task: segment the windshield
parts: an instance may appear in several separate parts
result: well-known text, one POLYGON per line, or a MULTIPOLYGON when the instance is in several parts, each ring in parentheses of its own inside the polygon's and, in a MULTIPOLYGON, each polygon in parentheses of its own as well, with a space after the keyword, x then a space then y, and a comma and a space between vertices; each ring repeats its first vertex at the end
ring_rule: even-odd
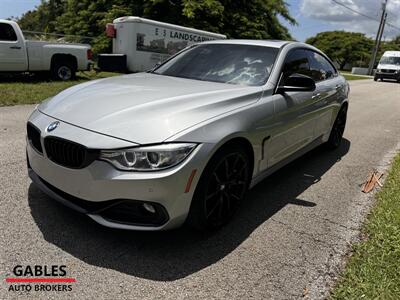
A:
POLYGON ((400 57, 384 56, 383 56, 380 61, 380 64, 387 64, 396 65, 400 65, 400 57))
POLYGON ((199 80, 244 85, 255 86, 264 84, 268 79, 277 55, 279 49, 260 46, 227 44, 201 44, 193 47, 179 54, 154 70, 153 73, 176 77, 180 77, 199 80))

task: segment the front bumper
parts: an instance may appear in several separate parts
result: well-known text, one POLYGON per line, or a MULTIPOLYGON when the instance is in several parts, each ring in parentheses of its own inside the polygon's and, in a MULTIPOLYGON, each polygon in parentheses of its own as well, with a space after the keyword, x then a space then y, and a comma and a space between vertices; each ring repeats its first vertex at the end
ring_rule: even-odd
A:
POLYGON ((168 222, 169 218, 168 214, 164 207, 159 204, 128 199, 120 199, 98 202, 92 202, 77 198, 62 191, 51 185, 40 177, 28 166, 28 174, 32 181, 44 192, 52 198, 70 208, 82 213, 86 214, 99 223, 109 227, 132 229, 137 228, 146 228, 160 229, 168 222), (151 212, 145 209, 144 204, 151 205, 155 212, 151 212))
POLYGON ((387 79, 400 80, 400 73, 394 73, 380 72, 376 72, 375 74, 375 78, 380 79, 387 79))
POLYGON ((43 149, 42 154, 35 150, 28 141, 27 146, 28 172, 32 180, 38 187, 52 198, 66 205, 71 208, 86 214, 102 225, 115 228, 137 230, 162 230, 174 228, 180 226, 186 219, 197 182, 207 160, 208 144, 203 144, 198 146, 183 163, 173 168, 157 172, 126 172, 117 170, 110 164, 104 161, 96 160, 86 167, 81 169, 73 169, 64 167, 53 162, 47 158, 43 140, 47 135, 55 136, 80 143, 89 148, 98 149, 107 149, 127 147, 127 142, 92 132, 60 121, 59 127, 51 133, 46 132, 46 126, 56 120, 39 112, 35 111, 29 121, 40 130, 43 149), (150 204, 154 207, 157 213, 157 222, 138 222, 135 218, 130 222, 118 220, 110 217, 110 207, 114 207, 122 202, 141 206, 145 203, 150 204), (192 182, 190 190, 186 191, 187 182, 194 169, 197 173, 192 182))

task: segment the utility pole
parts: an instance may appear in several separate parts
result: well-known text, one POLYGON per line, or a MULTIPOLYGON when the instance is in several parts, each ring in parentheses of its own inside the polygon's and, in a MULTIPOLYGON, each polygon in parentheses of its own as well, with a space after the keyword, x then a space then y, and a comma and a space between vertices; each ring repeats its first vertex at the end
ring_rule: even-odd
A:
POLYGON ((380 22, 373 49, 372 48, 371 59, 369 64, 368 73, 371 76, 373 72, 373 68, 376 60, 377 52, 378 52, 385 25, 387 15, 386 10, 387 0, 383 0, 382 7, 382 13, 380 22))
POLYGON ((377 47, 377 51, 375 52, 378 52, 382 38, 384 30, 387 17, 387 13, 385 13, 384 20, 382 24, 381 30, 380 33, 378 42, 377 47))

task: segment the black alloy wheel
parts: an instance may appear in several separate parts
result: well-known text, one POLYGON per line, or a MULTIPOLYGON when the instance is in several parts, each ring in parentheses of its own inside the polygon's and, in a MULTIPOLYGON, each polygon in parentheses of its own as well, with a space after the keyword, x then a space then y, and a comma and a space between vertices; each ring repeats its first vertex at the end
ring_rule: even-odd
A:
POLYGON ((233 216, 238 209, 247 192, 250 180, 250 164, 248 156, 244 150, 234 145, 233 147, 225 148, 213 157, 207 166, 196 189, 189 214, 188 220, 191 225, 200 231, 209 230, 214 230, 226 224, 233 216))

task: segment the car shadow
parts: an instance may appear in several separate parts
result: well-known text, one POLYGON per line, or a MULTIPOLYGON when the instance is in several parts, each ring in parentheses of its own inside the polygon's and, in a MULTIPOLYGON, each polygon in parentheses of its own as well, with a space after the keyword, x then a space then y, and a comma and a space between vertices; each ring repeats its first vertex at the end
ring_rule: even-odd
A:
POLYGON ((0 74, 0 82, 3 83, 34 83, 49 82, 53 81, 50 76, 49 72, 39 72, 37 73, 20 73, 10 74, 4 73, 6 74, 0 74))
POLYGON ((288 204, 301 206, 305 209, 312 209, 316 204, 305 199, 298 199, 299 195, 315 183, 338 161, 350 150, 350 142, 344 139, 340 148, 334 151, 328 151, 321 147, 317 148, 283 168, 258 184, 249 193, 244 206, 230 223, 218 231, 212 234, 200 234, 185 228, 164 232, 139 232, 116 230, 103 227, 99 225, 86 216, 71 210, 54 201, 44 194, 32 183, 29 188, 28 199, 32 216, 46 241, 53 244, 77 258, 91 265, 107 268, 138 277, 159 281, 170 281, 185 277, 217 262, 236 249, 259 226, 288 204))
POLYGON ((388 84, 394 83, 398 84, 398 81, 395 79, 383 79, 382 81, 382 78, 379 82, 379 83, 388 84))

